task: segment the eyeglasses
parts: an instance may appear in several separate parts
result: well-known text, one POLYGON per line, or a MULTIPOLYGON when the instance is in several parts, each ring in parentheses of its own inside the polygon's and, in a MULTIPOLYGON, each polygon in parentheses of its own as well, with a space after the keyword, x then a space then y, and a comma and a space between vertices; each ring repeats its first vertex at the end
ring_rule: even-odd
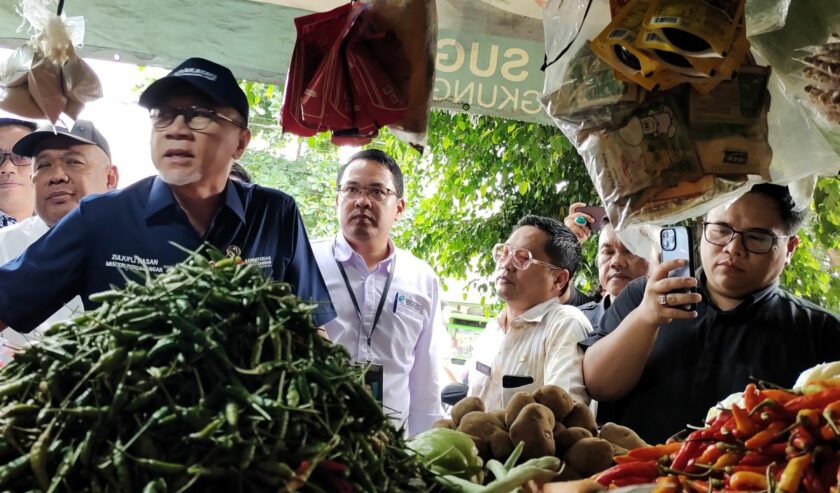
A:
POLYGON ((515 268, 519 270, 526 270, 532 263, 556 270, 563 270, 563 268, 533 258, 531 251, 523 248, 515 247, 502 243, 497 243, 492 250, 492 256, 495 262, 499 265, 505 263, 510 257, 515 268))
POLYGON ((389 195, 393 195, 397 196, 396 192, 386 187, 374 186, 363 187, 355 184, 346 184, 337 188, 342 198, 352 200, 358 199, 363 194, 371 200, 373 201, 380 202, 384 201, 389 195))
POLYGON ((0 161, 0 166, 8 159, 13 165, 22 167, 31 164, 31 157, 21 156, 11 152, 0 151, 0 155, 2 158, 0 161))
POLYGON ((767 232, 755 231, 739 231, 726 224, 703 222, 705 239, 710 243, 719 246, 726 246, 733 240, 736 234, 740 234, 744 248, 751 253, 762 254, 768 253, 772 248, 776 240, 788 238, 790 236, 776 236, 767 232))
POLYGON ((165 107, 150 109, 150 118, 153 126, 158 129, 164 129, 171 125, 177 116, 182 115, 188 127, 192 130, 198 131, 206 129, 213 120, 222 120, 232 124, 242 129, 246 128, 244 125, 214 110, 197 106, 191 106, 184 108, 165 107))

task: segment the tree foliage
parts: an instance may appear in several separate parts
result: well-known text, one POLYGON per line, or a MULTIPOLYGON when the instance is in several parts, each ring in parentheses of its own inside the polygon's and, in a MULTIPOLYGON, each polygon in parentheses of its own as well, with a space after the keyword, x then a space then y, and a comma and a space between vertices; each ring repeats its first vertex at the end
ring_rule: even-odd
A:
MULTIPOLYGON (((396 243, 428 261, 443 279, 466 279, 483 294, 492 295, 493 263, 489 253, 493 244, 506 240, 516 222, 527 213, 564 218, 569 204, 578 201, 595 204, 597 196, 581 160, 567 139, 555 127, 481 116, 434 111, 430 115, 429 144, 423 157, 385 130, 372 145, 385 150, 400 163, 406 176, 407 212, 395 230, 396 243)), ((255 144, 243 162, 259 183, 279 188, 296 197, 311 238, 333 234, 337 228, 334 205, 335 174, 339 164, 339 150, 330 144, 326 134, 306 139, 280 134, 276 121, 282 99, 277 87, 247 82, 245 88, 254 111, 255 144)), ((782 285, 789 291, 835 311, 840 307, 840 183, 835 176, 818 180, 812 218, 801 233, 801 244, 782 277, 782 285)), ((584 245, 584 257, 577 280, 578 287, 586 292, 596 285, 595 240, 584 245)))

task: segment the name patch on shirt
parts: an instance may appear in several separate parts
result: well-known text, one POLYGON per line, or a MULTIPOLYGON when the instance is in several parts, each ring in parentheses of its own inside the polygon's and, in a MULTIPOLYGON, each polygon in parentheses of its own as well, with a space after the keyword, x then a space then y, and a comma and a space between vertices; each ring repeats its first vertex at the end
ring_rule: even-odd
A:
POLYGON ((478 372, 483 374, 489 377, 491 373, 491 367, 480 362, 476 361, 476 369, 478 372))
POLYGON ((259 267, 265 269, 270 269, 273 265, 271 256, 263 256, 261 257, 257 257, 245 259, 245 262, 255 264, 259 267))
POLYGON ((137 255, 112 254, 110 260, 105 261, 105 267, 115 268, 127 271, 138 271, 142 272, 147 271, 157 274, 164 272, 164 266, 160 265, 160 260, 152 258, 143 258, 137 255))
POLYGON ((396 293, 394 300, 393 313, 408 311, 412 312, 416 315, 421 316, 423 315, 423 309, 421 303, 409 298, 404 294, 400 293, 396 293))

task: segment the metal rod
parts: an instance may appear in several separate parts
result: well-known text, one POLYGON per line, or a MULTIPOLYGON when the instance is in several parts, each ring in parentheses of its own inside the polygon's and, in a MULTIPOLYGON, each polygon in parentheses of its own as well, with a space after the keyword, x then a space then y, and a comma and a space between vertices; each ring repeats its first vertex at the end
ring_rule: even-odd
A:
POLYGON ((59 0, 59 2, 57 12, 57 16, 59 16, 62 14, 65 1, 66 0, 59 0))

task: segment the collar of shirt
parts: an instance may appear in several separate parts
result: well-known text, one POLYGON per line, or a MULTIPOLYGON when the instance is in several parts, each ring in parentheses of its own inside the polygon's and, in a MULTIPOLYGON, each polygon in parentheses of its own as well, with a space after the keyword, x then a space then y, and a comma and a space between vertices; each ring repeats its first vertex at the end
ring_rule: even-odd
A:
MULTIPOLYGON (((552 298, 532 307, 522 314, 512 320, 510 324, 510 328, 517 328, 524 326, 534 325, 540 323, 551 308, 555 305, 560 303, 559 298, 552 298)), ((504 329, 507 318, 507 308, 501 312, 497 318, 498 327, 504 329)))
MULTIPOLYGON (((765 287, 746 296, 738 306, 729 312, 736 312, 748 309, 756 304, 761 302, 771 295, 776 292, 779 284, 778 278, 772 283, 765 287)), ((707 278, 702 267, 697 269, 695 277, 698 279, 698 291, 703 295, 704 301, 717 310, 723 312, 725 312, 715 305, 711 299, 706 288, 707 278)))
MULTIPOLYGON (((169 185, 158 177, 155 177, 150 190, 144 218, 147 220, 155 216, 159 213, 172 207, 179 208, 178 204, 169 185)), ((245 223, 245 211, 241 196, 238 192, 237 187, 238 186, 234 180, 228 179, 223 193, 224 197, 223 205, 232 211, 241 222, 245 223)))
MULTIPOLYGON (((336 235, 334 243, 335 249, 334 251, 335 259, 342 264, 352 263, 358 268, 368 272, 367 265, 363 257, 355 251, 343 235, 340 233, 336 235)), ((379 262, 376 270, 384 269, 387 271, 394 258, 396 251, 395 245, 389 237, 388 243, 389 255, 383 260, 379 262)))

